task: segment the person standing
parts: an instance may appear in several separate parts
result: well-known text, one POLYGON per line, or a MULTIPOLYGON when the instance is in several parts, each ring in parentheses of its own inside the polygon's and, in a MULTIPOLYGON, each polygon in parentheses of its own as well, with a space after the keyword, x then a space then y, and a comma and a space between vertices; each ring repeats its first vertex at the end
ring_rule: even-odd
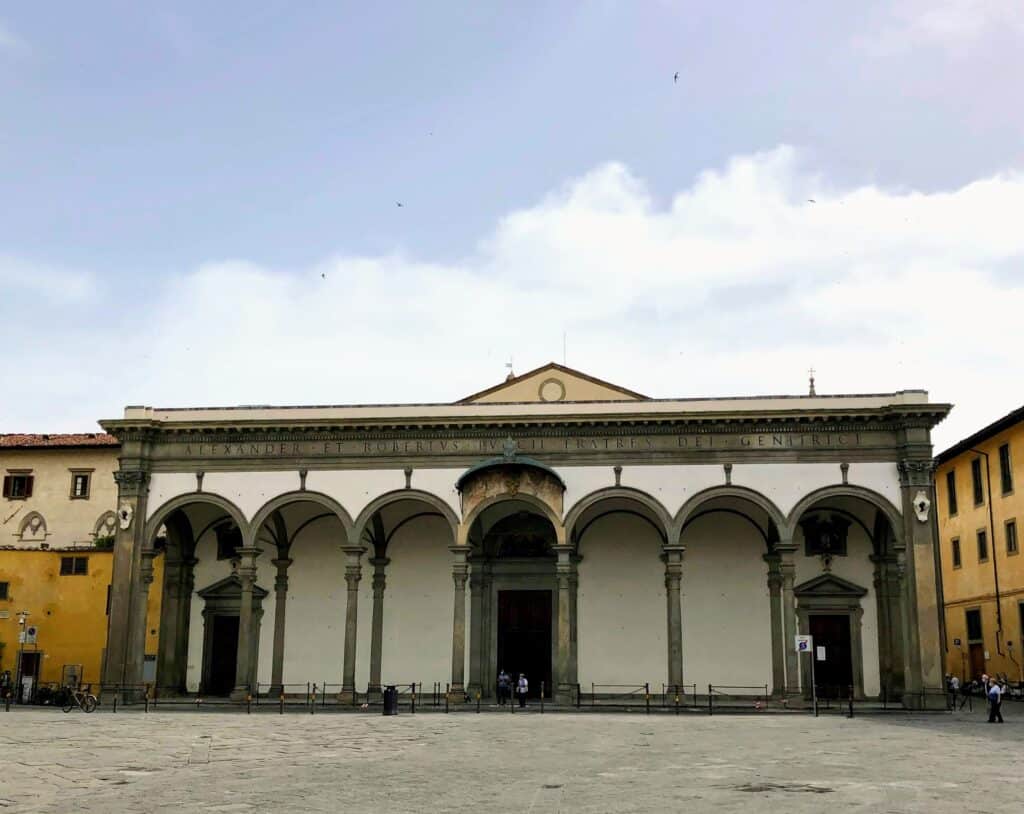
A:
POLYGON ((526 704, 526 697, 529 689, 528 682, 524 674, 520 672, 516 688, 520 708, 525 708, 526 704))
POLYGON ((504 706, 511 696, 511 678, 507 672, 502 669, 498 676, 498 693, 499 705, 504 706))
POLYGON ((997 680, 992 679, 987 690, 987 695, 989 703, 989 715, 988 722, 992 723, 996 722, 1003 723, 1003 719, 1001 713, 1001 702, 1003 689, 997 680))
POLYGON ((949 680, 950 706, 955 711, 960 688, 960 683, 959 679, 956 675, 952 675, 949 680))

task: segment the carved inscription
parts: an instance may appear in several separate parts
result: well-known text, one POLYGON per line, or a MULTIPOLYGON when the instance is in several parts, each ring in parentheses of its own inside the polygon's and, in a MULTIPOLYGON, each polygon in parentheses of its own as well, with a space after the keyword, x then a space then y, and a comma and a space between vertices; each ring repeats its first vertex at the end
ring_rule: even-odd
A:
MULTIPOLYGON (((882 447, 893 442, 891 434, 876 432, 809 432, 805 433, 783 433, 644 435, 526 437, 516 439, 518 452, 527 455, 550 453, 658 452, 731 450, 819 450, 882 447)), ((179 457, 195 459, 263 459, 341 457, 443 456, 496 456, 502 453, 505 437, 501 434, 485 438, 417 438, 376 440, 352 439, 273 442, 191 442, 159 445, 156 457, 179 457)))

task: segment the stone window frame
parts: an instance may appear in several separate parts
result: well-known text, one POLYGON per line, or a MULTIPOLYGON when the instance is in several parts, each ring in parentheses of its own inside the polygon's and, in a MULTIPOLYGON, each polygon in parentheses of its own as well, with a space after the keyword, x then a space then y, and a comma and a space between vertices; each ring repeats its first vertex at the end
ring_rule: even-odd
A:
POLYGON ((69 470, 71 477, 69 491, 69 499, 74 500, 88 500, 91 496, 92 474, 95 470, 92 468, 72 468, 69 470), (83 494, 76 494, 76 482, 80 477, 84 477, 85 481, 85 488, 83 494))
POLYGON ((1007 556, 1014 556, 1020 554, 1019 539, 1017 528, 1016 517, 1004 520, 1004 535, 1006 547, 1006 552, 1007 556), (1012 549, 1010 545, 1012 539, 1013 544, 1012 549))
POLYGON ((1012 495, 1014 491, 1014 486, 1012 464, 1012 460, 1010 454, 1010 444, 1007 442, 998 447, 998 456, 1000 468, 1000 476, 1001 494, 1004 496, 1012 495))
POLYGON ((949 517, 955 517, 958 513, 958 503, 956 483, 956 471, 955 467, 951 467, 946 474, 947 508, 949 517))
POLYGON ((34 484, 34 469, 7 469, 3 481, 3 497, 8 500, 26 500, 32 497, 34 484), (14 494, 14 485, 17 479, 24 478, 24 485, 22 494, 14 494))

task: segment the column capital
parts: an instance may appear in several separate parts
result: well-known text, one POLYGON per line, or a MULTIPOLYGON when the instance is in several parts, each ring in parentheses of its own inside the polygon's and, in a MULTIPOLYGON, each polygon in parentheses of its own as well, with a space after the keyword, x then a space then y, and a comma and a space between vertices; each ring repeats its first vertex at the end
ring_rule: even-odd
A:
POLYGON ((661 546, 661 560, 667 564, 670 563, 681 563, 686 549, 685 545, 677 544, 667 544, 661 546))
POLYGON ((349 544, 347 543, 340 546, 341 550, 350 558, 354 558, 359 559, 367 550, 367 546, 360 544, 349 544))

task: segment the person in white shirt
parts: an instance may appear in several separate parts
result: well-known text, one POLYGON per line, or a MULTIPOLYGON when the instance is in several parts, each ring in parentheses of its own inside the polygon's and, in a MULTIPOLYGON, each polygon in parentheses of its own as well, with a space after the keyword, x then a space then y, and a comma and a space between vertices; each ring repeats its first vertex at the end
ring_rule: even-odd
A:
POLYGON ((517 684, 516 690, 519 700, 519 704, 520 708, 525 708, 526 702, 526 698, 528 691, 528 682, 524 674, 520 673, 517 684))
POLYGON ((988 688, 987 693, 989 704, 989 715, 988 722, 992 723, 996 722, 1003 723, 1003 719, 1001 713, 1001 702, 1003 689, 997 681, 992 680, 988 688))

